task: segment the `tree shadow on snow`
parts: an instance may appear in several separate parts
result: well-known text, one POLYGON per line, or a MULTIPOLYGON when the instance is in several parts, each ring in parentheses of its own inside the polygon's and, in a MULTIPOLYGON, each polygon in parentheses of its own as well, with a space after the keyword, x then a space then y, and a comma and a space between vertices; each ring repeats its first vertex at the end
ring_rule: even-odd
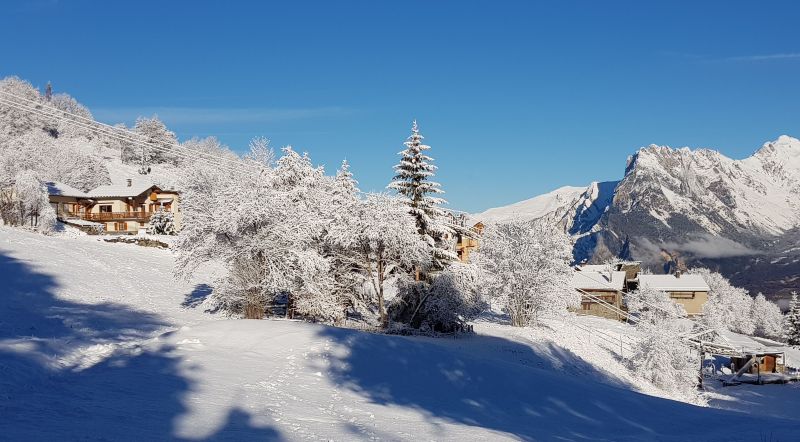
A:
POLYGON ((184 300, 180 305, 187 308, 195 308, 202 304, 213 292, 213 288, 207 284, 203 283, 196 285, 192 291, 186 295, 184 300))
MULTIPOLYGON (((187 368, 168 345, 139 345, 138 341, 148 339, 170 325, 157 315, 114 303, 86 304, 59 299, 56 295, 59 285, 53 276, 38 271, 31 265, 0 252, 0 417, 0 435, 11 440, 156 440, 175 439, 175 420, 191 412, 182 399, 195 388, 193 381, 184 374, 187 368)), ((228 411, 227 422, 208 437, 193 440, 280 439, 275 429, 252 426, 245 411, 234 409, 228 411)))
MULTIPOLYGON (((365 397, 373 404, 407 407, 421 412, 430 424, 443 420, 507 433, 524 440, 653 440, 710 427, 709 423, 725 412, 649 396, 616 386, 619 382, 598 371, 569 350, 550 344, 535 349, 507 339, 489 336, 471 336, 454 339, 441 339, 379 335, 335 328, 325 328, 319 333, 333 343, 327 355, 329 361, 328 372, 334 383, 365 397)), ((758 425, 746 427, 747 415, 727 413, 746 428, 735 436, 758 435, 758 425)))

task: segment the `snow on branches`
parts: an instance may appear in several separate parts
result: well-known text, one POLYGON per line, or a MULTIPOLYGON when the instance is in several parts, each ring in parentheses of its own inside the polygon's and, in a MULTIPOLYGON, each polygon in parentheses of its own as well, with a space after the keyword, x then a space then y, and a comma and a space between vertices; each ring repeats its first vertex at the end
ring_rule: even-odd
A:
POLYGON ((570 282, 573 272, 570 264, 572 257, 572 242, 568 235, 549 224, 516 220, 511 222, 497 225, 487 225, 482 236, 482 243, 478 252, 473 254, 475 262, 484 269, 491 280, 488 284, 496 290, 494 296, 506 312, 511 316, 512 324, 517 326, 535 325, 542 316, 564 314, 568 308, 580 305, 580 294, 570 287, 570 282))
POLYGON ((411 214, 415 219, 418 232, 429 245, 432 250, 433 259, 432 264, 434 270, 441 270, 450 262, 454 261, 458 258, 448 240, 454 236, 453 228, 448 222, 444 211, 439 206, 447 202, 436 195, 444 193, 440 184, 431 180, 437 168, 432 163, 434 159, 424 153, 431 147, 422 143, 423 137, 419 132, 417 122, 413 121, 412 133, 404 144, 407 148, 399 153, 402 157, 398 165, 394 167, 396 174, 387 188, 396 190, 408 207, 411 214))

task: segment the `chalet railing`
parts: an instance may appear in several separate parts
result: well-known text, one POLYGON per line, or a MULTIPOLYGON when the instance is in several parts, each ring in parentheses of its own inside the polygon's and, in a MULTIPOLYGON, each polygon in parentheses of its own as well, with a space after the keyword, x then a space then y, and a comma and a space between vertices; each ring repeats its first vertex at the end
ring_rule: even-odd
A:
POLYGON ((126 220, 148 221, 152 214, 147 212, 102 212, 98 213, 89 213, 81 214, 81 218, 91 221, 103 221, 126 220))

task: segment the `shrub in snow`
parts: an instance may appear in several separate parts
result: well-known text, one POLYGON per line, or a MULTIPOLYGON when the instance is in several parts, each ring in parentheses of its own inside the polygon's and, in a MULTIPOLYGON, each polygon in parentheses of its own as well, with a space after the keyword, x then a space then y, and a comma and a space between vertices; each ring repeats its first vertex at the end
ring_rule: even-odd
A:
POLYGON ((753 301, 751 309, 751 315, 754 321, 755 325, 754 335, 772 339, 781 339, 783 332, 783 316, 778 305, 767 300, 760 292, 753 301))
POLYGON ((452 263, 446 269, 431 276, 433 282, 415 281, 409 277, 399 279, 397 296, 390 302, 389 311, 392 319, 420 329, 446 333, 466 330, 468 320, 476 316, 485 306, 482 298, 483 284, 483 276, 479 267, 472 264, 452 263))
POLYGON ((732 286, 729 280, 720 274, 703 268, 690 270, 690 273, 701 275, 709 286, 709 298, 703 308, 703 322, 708 326, 717 330, 727 330, 752 336, 757 326, 751 314, 753 300, 745 289, 732 286))
POLYGON ((412 133, 404 144, 407 148, 399 153, 402 157, 400 163, 394 167, 396 174, 393 180, 388 187, 397 191, 407 206, 415 220, 418 232, 429 246, 433 257, 431 264, 434 271, 443 269, 448 263, 458 260, 453 246, 450 242, 455 233, 452 224, 448 222, 444 212, 439 206, 447 201, 434 195, 445 193, 439 183, 431 181, 437 167, 432 164, 433 158, 423 153, 431 147, 421 143, 424 137, 419 133, 417 122, 413 121, 412 133))
POLYGON ((172 212, 166 211, 162 208, 160 208, 152 214, 150 218, 147 233, 158 235, 175 235, 176 233, 174 222, 174 216, 172 212))
POLYGON ((512 324, 516 326, 535 325, 541 316, 566 313, 568 308, 580 306, 580 295, 570 287, 570 282, 573 272, 570 264, 572 257, 572 243, 569 236, 548 223, 519 221, 496 225, 487 225, 482 236, 481 248, 473 255, 473 261, 480 266, 488 277, 487 286, 495 290, 491 294, 511 317, 512 324))
POLYGON ((783 325, 784 336, 788 344, 794 346, 800 346, 800 301, 796 292, 792 292, 792 296, 789 310, 784 320, 784 327, 783 325))

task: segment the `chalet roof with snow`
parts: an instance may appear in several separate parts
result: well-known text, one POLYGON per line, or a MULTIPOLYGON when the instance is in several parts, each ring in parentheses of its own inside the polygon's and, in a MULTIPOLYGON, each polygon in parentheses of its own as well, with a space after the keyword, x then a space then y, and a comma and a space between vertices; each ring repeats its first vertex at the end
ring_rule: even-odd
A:
POLYGON ((126 197, 136 197, 154 188, 159 188, 151 182, 137 182, 132 180, 129 186, 128 182, 118 183, 114 183, 98 187, 86 193, 89 198, 103 198, 126 197))
POLYGON ((571 284, 572 288, 584 290, 611 290, 622 291, 626 278, 626 273, 623 271, 612 271, 614 272, 605 271, 601 272, 588 270, 575 270, 572 277, 571 284))
POLYGON ((75 188, 66 184, 58 182, 47 182, 45 184, 47 188, 49 196, 59 196, 74 197, 83 198, 87 197, 86 192, 75 188))
POLYGON ((673 275, 639 275, 638 279, 641 287, 649 287, 653 289, 669 292, 682 291, 709 291, 710 289, 708 285, 701 275, 684 274, 679 276, 673 275))

